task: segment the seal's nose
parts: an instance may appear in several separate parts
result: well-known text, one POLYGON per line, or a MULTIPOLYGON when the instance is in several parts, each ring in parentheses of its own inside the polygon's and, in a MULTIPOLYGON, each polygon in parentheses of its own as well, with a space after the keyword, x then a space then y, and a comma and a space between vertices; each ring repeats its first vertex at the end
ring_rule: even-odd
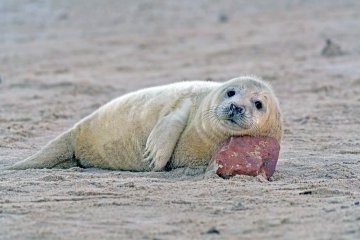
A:
POLYGON ((236 105, 232 103, 231 102, 229 109, 230 115, 242 114, 244 113, 244 108, 236 105))

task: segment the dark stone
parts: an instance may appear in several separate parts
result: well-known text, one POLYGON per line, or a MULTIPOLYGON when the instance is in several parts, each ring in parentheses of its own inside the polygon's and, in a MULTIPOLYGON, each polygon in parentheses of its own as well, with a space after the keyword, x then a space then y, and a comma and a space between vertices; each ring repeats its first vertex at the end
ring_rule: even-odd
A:
POLYGON ((220 13, 222 14, 219 14, 218 20, 220 23, 224 23, 228 22, 229 18, 227 17, 229 16, 224 13, 220 13))
POLYGON ((212 227, 205 233, 208 234, 220 234, 220 232, 217 228, 216 230, 216 227, 212 227))
POLYGON ((303 191, 305 192, 300 192, 299 195, 311 195, 312 193, 312 191, 303 191))
POLYGON ((331 57, 340 56, 344 54, 344 53, 339 45, 335 43, 330 39, 326 39, 325 45, 321 52, 321 55, 325 57, 331 57))

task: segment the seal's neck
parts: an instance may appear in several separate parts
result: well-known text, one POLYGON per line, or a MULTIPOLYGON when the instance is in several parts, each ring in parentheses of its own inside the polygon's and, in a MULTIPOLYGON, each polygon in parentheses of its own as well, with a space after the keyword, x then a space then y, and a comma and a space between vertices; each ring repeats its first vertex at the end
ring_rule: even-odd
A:
POLYGON ((195 109, 193 124, 192 129, 193 127, 193 133, 197 136, 199 141, 205 146, 209 149, 217 148, 216 147, 230 136, 220 128, 218 123, 215 117, 215 109, 211 106, 215 106, 215 102, 211 102, 216 98, 209 94, 205 96, 203 100, 197 109, 195 109))

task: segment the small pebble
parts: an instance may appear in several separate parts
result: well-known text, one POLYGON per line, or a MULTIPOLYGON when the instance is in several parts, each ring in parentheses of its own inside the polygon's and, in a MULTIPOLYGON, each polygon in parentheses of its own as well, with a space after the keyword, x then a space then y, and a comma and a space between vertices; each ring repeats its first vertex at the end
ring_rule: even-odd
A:
POLYGON ((212 227, 205 233, 208 234, 220 234, 220 232, 217 228, 216 230, 216 227, 212 227))
POLYGON ((344 54, 344 53, 339 45, 335 43, 330 39, 326 39, 325 45, 321 52, 321 55, 327 57, 331 57, 340 56, 344 54))
POLYGON ((312 193, 312 191, 303 191, 305 192, 300 192, 299 195, 311 195, 312 193))
POLYGON ((124 187, 133 188, 135 187, 135 183, 133 182, 127 182, 123 184, 124 187))
POLYGON ((219 14, 218 20, 220 23, 224 23, 228 22, 229 18, 228 17, 225 13, 220 13, 222 14, 219 14))

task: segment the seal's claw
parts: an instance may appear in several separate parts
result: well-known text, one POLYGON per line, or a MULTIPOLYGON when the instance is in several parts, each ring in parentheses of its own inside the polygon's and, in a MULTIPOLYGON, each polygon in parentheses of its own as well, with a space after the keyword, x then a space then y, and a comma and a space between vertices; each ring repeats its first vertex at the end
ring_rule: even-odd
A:
POLYGON ((151 160, 150 151, 148 150, 147 149, 143 155, 143 160, 141 161, 146 162, 147 162, 151 160))
POLYGON ((150 166, 149 164, 151 170, 154 171, 156 171, 155 167, 155 163, 156 163, 154 159, 150 162, 150 166))
POLYGON ((151 171, 160 171, 162 168, 158 163, 156 159, 156 154, 150 150, 148 148, 143 155, 143 160, 141 161, 148 163, 151 171))
POLYGON ((143 160, 141 161, 145 162, 149 162, 149 163, 153 161, 153 159, 152 155, 148 154, 148 155, 145 156, 145 154, 143 160))

